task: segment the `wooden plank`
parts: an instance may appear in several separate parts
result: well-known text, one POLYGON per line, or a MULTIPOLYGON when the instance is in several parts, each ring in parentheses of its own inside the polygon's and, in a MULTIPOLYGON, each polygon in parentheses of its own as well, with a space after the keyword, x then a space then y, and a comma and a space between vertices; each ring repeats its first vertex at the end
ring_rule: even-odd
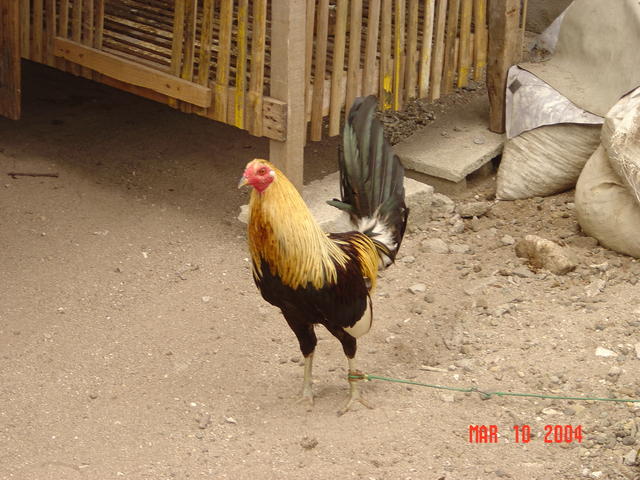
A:
POLYGON ((490 107, 490 118, 489 127, 491 131, 498 133, 504 132, 504 110, 506 81, 508 69, 518 60, 520 54, 519 49, 520 32, 519 28, 520 14, 520 0, 490 0, 488 14, 489 20, 489 40, 487 83, 490 107))
MULTIPOLYGON (((182 67, 181 65, 180 77, 185 80, 190 81, 194 81, 195 46, 196 28, 197 0, 186 0, 185 5, 185 23, 182 67)), ((182 103, 179 106, 180 110, 186 113, 192 113, 193 105, 182 103)))
POLYGON ((480 81, 482 78, 485 72, 487 57, 487 35, 486 18, 487 0, 474 0, 474 26, 475 30, 474 35, 474 72, 473 77, 474 81, 480 81))
POLYGON ((471 29, 473 0, 462 0, 460 14, 459 54, 458 61, 458 73, 457 86, 460 88, 468 85, 469 75, 471 66, 472 56, 471 29))
POLYGON ((245 128, 245 104, 247 52, 248 48, 247 42, 248 18, 248 0, 239 0, 238 7, 236 54, 236 89, 234 99, 234 118, 232 124, 240 128, 245 128))
POLYGON ((368 12, 364 62, 363 74, 362 91, 363 96, 374 94, 377 89, 376 73, 377 69, 376 64, 376 58, 378 49, 378 45, 380 18, 380 14, 381 0, 370 0, 368 12))
POLYGON ((392 0, 383 0, 382 11, 382 18, 381 41, 380 50, 381 54, 380 59, 380 84, 379 88, 380 96, 380 109, 387 110, 391 108, 393 99, 392 91, 393 73, 392 55, 391 51, 392 33, 392 0))
MULTIPOLYGON (((268 138, 283 143, 286 139, 286 130, 287 106, 284 102, 268 96, 263 97, 263 135, 268 138)), ((151 100, 160 103, 167 104, 171 98, 166 95, 162 94, 150 89, 134 85, 100 74, 96 74, 95 80, 110 86, 151 100)), ((213 109, 203 109, 196 109, 196 114, 214 120, 213 109)), ((229 87, 227 97, 232 98, 235 92, 233 87, 229 87)))
POLYGON ((55 54, 77 64, 113 78, 134 85, 147 88, 166 95, 203 107, 208 107, 211 103, 211 90, 207 88, 174 76, 123 58, 71 41, 58 37, 54 41, 55 54))
POLYGON ((253 27, 251 57, 251 70, 249 88, 247 96, 247 130, 253 135, 258 136, 262 136, 263 132, 263 96, 265 72, 266 44, 267 2, 267 0, 254 0, 253 5, 253 27))
POLYGON ((42 61, 48 65, 52 66, 54 65, 55 57, 53 54, 52 47, 53 40, 56 35, 56 9, 55 0, 44 0, 44 26, 42 44, 42 61))
POLYGON ((31 54, 31 59, 37 62, 43 62, 43 17, 44 11, 43 0, 33 0, 32 6, 32 31, 31 54))
POLYGON ((219 45, 218 56, 216 64, 216 78, 214 88, 214 97, 213 104, 214 114, 216 119, 225 123, 227 122, 227 95, 229 83, 229 75, 231 52, 231 36, 233 17, 233 0, 221 0, 220 17, 219 45))
POLYGON ((306 44, 305 19, 305 8, 306 0, 289 0, 271 2, 272 19, 271 30, 271 95, 286 104, 286 114, 284 120, 286 142, 270 141, 270 159, 282 170, 298 189, 302 189, 304 158, 304 135, 305 117, 304 104, 305 82, 305 48, 306 44))
POLYGON ((408 25, 407 48, 406 59, 407 65, 405 69, 405 91, 407 100, 416 98, 417 86, 417 72, 418 44, 418 35, 419 9, 418 0, 409 0, 408 14, 407 19, 408 25))
POLYGON ((450 93, 453 89, 455 54, 455 43, 457 36, 458 16, 459 12, 460 0, 449 0, 448 5, 446 29, 444 56, 443 68, 442 91, 445 93, 450 93))
POLYGON ((423 33, 423 38, 419 64, 419 98, 426 98, 429 88, 429 84, 432 56, 433 35, 435 0, 424 0, 423 33))
POLYGON ((360 67, 362 28, 362 0, 351 0, 351 4, 349 30, 349 47, 348 62, 347 79, 345 99, 345 117, 346 117, 355 99, 359 94, 359 88, 360 84, 358 76, 360 71, 360 67))
POLYGON ((22 57, 30 59, 31 51, 30 39, 31 33, 31 11, 30 0, 20 0, 20 25, 21 45, 22 57))
POLYGON ((319 141, 322 137, 322 119, 323 121, 322 109, 324 93, 324 81, 326 68, 328 37, 329 0, 319 0, 317 8, 317 17, 315 59, 311 120, 311 141, 319 141))
POLYGON ((525 39, 526 27, 528 4, 528 0, 522 0, 521 6, 522 10, 521 9, 521 14, 520 31, 521 29, 520 43, 518 51, 519 52, 518 61, 522 61, 523 51, 525 44, 525 39))
POLYGON ((395 22, 394 43, 394 70, 393 93, 393 106, 394 110, 400 110, 402 107, 403 97, 401 87, 402 89, 401 77, 402 79, 402 62, 404 55, 405 14, 405 0, 396 0, 396 5, 394 17, 395 22))
POLYGON ((342 108, 344 104, 344 97, 341 87, 344 74, 344 69, 346 38, 348 5, 347 0, 337 0, 334 45, 331 82, 330 89, 329 131, 329 136, 334 136, 339 134, 342 108))
POLYGON ((435 19, 435 33, 433 55, 431 74, 431 90, 429 98, 432 101, 439 98, 441 94, 444 52, 447 6, 448 0, 437 0, 435 19))
POLYGON ((13 120, 19 120, 21 113, 21 49, 20 26, 21 17, 19 4, 14 0, 0 0, 0 114, 13 120))

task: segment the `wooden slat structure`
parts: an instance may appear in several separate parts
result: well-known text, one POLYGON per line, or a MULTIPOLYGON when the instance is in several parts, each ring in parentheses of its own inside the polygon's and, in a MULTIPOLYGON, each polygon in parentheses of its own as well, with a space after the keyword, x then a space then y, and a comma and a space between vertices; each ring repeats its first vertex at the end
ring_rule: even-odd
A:
MULTIPOLYGON (((382 109, 398 109, 416 96, 432 99, 484 77, 488 49, 487 0, 33 0, 0 0, 3 15, 13 15, 20 28, 2 31, 21 52, 18 56, 138 94, 180 109, 235 126, 276 142, 298 142, 296 149, 272 146, 272 154, 283 157, 301 155, 308 128, 310 140, 319 140, 324 133, 324 119, 328 117, 329 135, 337 135, 349 105, 357 95, 378 94, 382 109)), ((0 115, 12 111, 3 106, 0 115)))

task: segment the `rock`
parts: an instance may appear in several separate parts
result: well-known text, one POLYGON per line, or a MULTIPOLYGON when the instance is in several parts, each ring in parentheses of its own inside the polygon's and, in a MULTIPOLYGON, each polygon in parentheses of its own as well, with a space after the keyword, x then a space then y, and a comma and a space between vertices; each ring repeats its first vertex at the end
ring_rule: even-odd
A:
POLYGON ((603 279, 595 279, 585 288, 585 292, 587 297, 593 297, 597 295, 603 291, 606 285, 606 281, 603 279))
POLYGON ((519 267, 514 269, 513 268, 512 274, 515 276, 522 278, 531 278, 535 277, 535 273, 534 275, 528 268, 523 267, 519 267))
POLYGON ((523 258, 527 258, 531 266, 536 269, 545 269, 555 274, 562 275, 576 269, 577 263, 570 251, 549 240, 533 235, 527 235, 515 245, 515 251, 517 256, 523 258))
POLYGON ((423 293, 426 291, 426 285, 421 283, 417 284, 414 284, 409 287, 409 291, 414 294, 423 293))
POLYGON ((465 229, 465 227, 464 223, 461 219, 457 219, 453 224, 450 230, 451 233, 456 234, 460 234, 464 233, 465 229))
POLYGON ((508 304, 502 304, 495 308, 491 313, 492 316, 497 317, 501 317, 507 313, 511 311, 511 306, 508 304))
POLYGON ((586 236, 574 236, 567 239, 567 243, 574 247, 586 249, 592 249, 598 246, 598 240, 592 237, 586 236))
POLYGON ((639 359, 640 359, 640 343, 636 343, 634 346, 636 358, 639 359))
POLYGON ((596 356, 600 357, 609 358, 616 357, 619 355, 618 354, 611 350, 607 349, 603 347, 597 347, 595 353, 596 356))
POLYGON ((431 215, 433 219, 448 217, 455 211, 455 203, 448 197, 444 195, 439 193, 434 193, 432 199, 432 208, 431 215))
POLYGON ((479 217, 485 214, 493 206, 493 202, 483 201, 477 201, 475 202, 470 202, 458 205, 456 211, 461 217, 466 218, 479 217))
POLYGON ((615 365, 611 367, 606 376, 616 379, 620 376, 622 372, 621 368, 616 365, 615 365))
POLYGON ((232 417, 226 417, 225 420, 226 423, 233 424, 237 424, 237 420, 232 417))
POLYGON ((197 419, 199 429, 205 429, 210 425, 211 421, 211 415, 207 413, 206 413, 202 415, 197 419))
POLYGON ((501 244, 507 246, 515 244, 515 240, 512 236, 508 235, 504 235, 500 240, 501 244))
POLYGON ((428 239, 421 241, 421 248, 427 252, 433 253, 444 254, 449 253, 449 247, 442 239, 434 238, 432 239, 428 239))
POLYGON ((452 245, 450 248, 451 253, 464 254, 470 253, 471 249, 469 245, 465 244, 460 244, 458 245, 452 245))
POLYGON ((480 221, 477 217, 473 217, 471 220, 471 227, 472 231, 477 232, 481 230, 481 226, 480 221))
POLYGON ((308 437, 306 436, 301 439, 300 444, 303 449, 308 450, 315 448, 318 444, 318 440, 314 437, 308 437))
POLYGON ((432 294, 428 293, 426 294, 425 294, 423 298, 426 303, 434 303, 435 299, 435 298, 432 294))
POLYGON ((543 415, 551 416, 560 415, 562 414, 562 412, 552 408, 548 407, 543 409, 542 412, 543 415))
POLYGON ((407 255, 401 259, 402 263, 406 264, 410 264, 415 263, 415 257, 410 255, 407 255))
POLYGON ((441 394, 441 397, 444 402, 451 403, 455 402, 455 396, 452 394, 441 394))
POLYGON ((206 303, 210 302, 212 298, 213 297, 207 296, 203 296, 202 299, 203 302, 206 303))
POLYGON ((638 450, 634 449, 627 452, 628 453, 623 456, 623 464, 629 466, 635 466, 637 462, 638 450))

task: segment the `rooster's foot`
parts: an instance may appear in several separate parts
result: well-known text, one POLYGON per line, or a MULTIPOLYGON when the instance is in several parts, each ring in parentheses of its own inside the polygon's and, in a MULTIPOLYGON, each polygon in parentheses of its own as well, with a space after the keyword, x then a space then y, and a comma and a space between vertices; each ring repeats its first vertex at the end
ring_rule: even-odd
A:
POLYGON ((311 389, 305 389, 307 388, 303 389, 302 396, 298 399, 296 403, 305 405, 307 411, 311 411, 313 407, 314 403, 314 397, 311 389))
POLYGON ((364 380, 364 376, 359 372, 349 372, 348 378, 350 387, 350 394, 348 399, 346 403, 343 408, 338 411, 338 417, 344 414, 352 408, 356 402, 360 403, 370 410, 374 407, 366 401, 362 395, 360 391, 359 384, 360 381, 364 380))

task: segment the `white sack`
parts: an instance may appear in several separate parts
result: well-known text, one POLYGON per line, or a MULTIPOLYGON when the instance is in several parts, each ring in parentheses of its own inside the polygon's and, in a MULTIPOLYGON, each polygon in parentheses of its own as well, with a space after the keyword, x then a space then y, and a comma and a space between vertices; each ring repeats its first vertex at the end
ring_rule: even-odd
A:
POLYGON ((544 126, 525 132, 505 142, 501 163, 498 171, 496 198, 503 200, 511 200, 550 195, 564 191, 574 186, 583 167, 600 142, 600 126, 569 124, 544 126))
POLYGON ((618 252, 640 258, 640 207, 625 183, 618 176, 611 166, 605 148, 600 146, 586 164, 576 185, 575 202, 578 221, 583 231, 596 239, 604 246, 618 252))

